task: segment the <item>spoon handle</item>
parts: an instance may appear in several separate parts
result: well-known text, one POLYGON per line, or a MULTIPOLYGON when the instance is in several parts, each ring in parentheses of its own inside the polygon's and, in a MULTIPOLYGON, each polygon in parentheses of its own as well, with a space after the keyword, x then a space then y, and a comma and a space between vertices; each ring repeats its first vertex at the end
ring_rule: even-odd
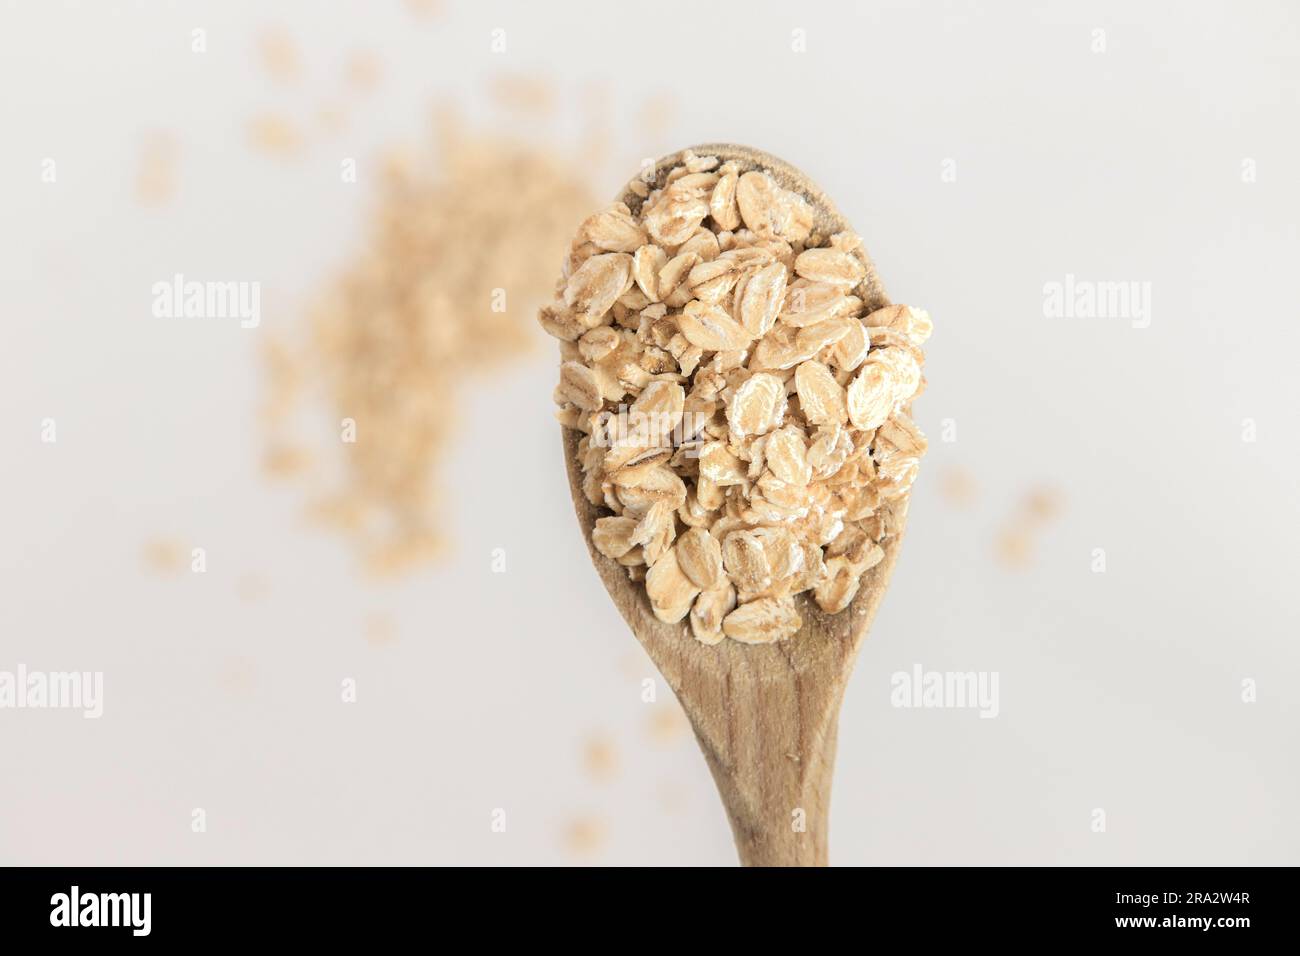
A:
POLYGON ((797 680, 775 682, 745 679, 751 675, 733 675, 720 711, 692 722, 730 822, 742 866, 826 866, 828 861, 828 824, 841 695, 808 695, 797 680), (817 699, 823 707, 809 708, 809 702, 817 699))

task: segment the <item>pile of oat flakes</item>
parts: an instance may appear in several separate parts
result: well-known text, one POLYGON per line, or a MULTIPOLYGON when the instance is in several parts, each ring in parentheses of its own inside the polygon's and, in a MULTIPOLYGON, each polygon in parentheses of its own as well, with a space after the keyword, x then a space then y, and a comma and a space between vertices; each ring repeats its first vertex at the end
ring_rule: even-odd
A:
POLYGON ((562 251, 573 224, 594 202, 569 156, 538 145, 464 126, 453 113, 439 112, 435 154, 417 150, 391 152, 377 179, 378 195, 364 239, 349 265, 326 283, 312 303, 306 337, 270 342, 265 353, 268 393, 263 417, 268 439, 264 465, 272 475, 305 477, 312 486, 311 518, 349 536, 366 570, 379 575, 402 573, 444 554, 448 544, 443 511, 448 497, 438 483, 459 418, 463 385, 477 375, 495 375, 533 345, 532 312, 549 294, 554 274, 545 266, 547 250, 562 251), (308 389, 333 407, 334 421, 350 423, 350 430, 310 428, 298 418, 308 389))
POLYGON ((694 636, 701 642, 769 643, 791 637, 803 624, 794 596, 808 591, 823 611, 836 614, 852 602, 863 574, 884 558, 881 543, 893 534, 927 441, 904 411, 923 388, 921 346, 932 330, 927 312, 896 304, 864 314, 868 271, 859 236, 815 234, 813 209, 804 197, 782 188, 767 172, 685 151, 657 189, 639 180, 629 184, 633 205, 618 203, 584 221, 572 243, 554 303, 542 309, 538 320, 561 343, 561 378, 555 394, 560 422, 584 434, 578 446, 587 499, 609 511, 592 530, 594 547, 644 581, 655 616, 676 623, 689 615, 694 636))

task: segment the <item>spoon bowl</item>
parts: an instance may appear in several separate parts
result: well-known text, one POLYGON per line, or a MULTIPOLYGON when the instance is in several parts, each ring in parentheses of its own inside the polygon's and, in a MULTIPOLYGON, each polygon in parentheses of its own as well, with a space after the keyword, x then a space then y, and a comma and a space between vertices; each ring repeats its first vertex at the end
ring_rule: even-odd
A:
MULTIPOLYGON (((602 510, 587 501, 577 449, 580 433, 562 427, 564 455, 576 514, 594 565, 614 603, 682 705, 709 766, 733 830, 742 865, 826 865, 829 805, 840 705, 858 651, 884 593, 898 555, 906 516, 906 496, 894 505, 896 533, 881 543, 884 559, 866 572, 853 602, 841 612, 827 615, 805 593, 795 598, 804 626, 788 640, 766 645, 747 645, 728 640, 711 647, 694 640, 688 622, 666 624, 655 617, 643 584, 630 579, 624 566, 596 551, 591 533, 602 510)), ((693 153, 736 162, 742 171, 764 169, 784 188, 800 193, 814 207, 814 232, 826 236, 852 229, 827 197, 798 169, 762 151, 732 144, 707 144, 693 147, 693 153)), ((861 288, 866 313, 889 305, 873 264, 864 252, 867 273, 861 288)), ((681 152, 663 157, 655 164, 653 190, 680 160, 681 152)), ((643 200, 628 188, 619 199, 636 212, 643 200)))

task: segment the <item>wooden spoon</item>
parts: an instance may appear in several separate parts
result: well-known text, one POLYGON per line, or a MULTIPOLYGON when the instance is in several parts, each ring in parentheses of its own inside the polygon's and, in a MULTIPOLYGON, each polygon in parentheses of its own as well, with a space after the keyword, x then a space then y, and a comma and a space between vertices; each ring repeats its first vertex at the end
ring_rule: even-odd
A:
MULTIPOLYGON (((626 569, 594 548, 591 531, 602 510, 589 503, 582 489, 582 471, 577 452, 579 432, 562 428, 565 459, 576 513, 593 562, 612 600, 684 707, 715 781, 732 827, 742 865, 826 865, 829 804, 840 704, 857 652, 883 596, 898 554, 906 511, 905 498, 896 510, 897 534, 883 542, 884 559, 866 573, 856 599, 842 612, 829 616, 804 594, 797 598, 803 629, 786 641, 767 645, 745 645, 730 640, 708 647, 693 639, 688 622, 665 624, 654 616, 643 583, 630 580, 626 569)), ((760 150, 731 144, 693 146, 694 153, 737 162, 742 172, 757 168, 768 171, 780 185, 803 195, 815 209, 814 232, 826 236, 852 229, 829 200, 800 170, 760 150)), ((863 253, 868 272, 860 293, 868 312, 889 304, 870 259, 863 253)), ((678 152, 656 162, 653 187, 663 185, 666 174, 681 160, 678 152)), ((642 200, 629 190, 618 198, 636 212, 642 200)))

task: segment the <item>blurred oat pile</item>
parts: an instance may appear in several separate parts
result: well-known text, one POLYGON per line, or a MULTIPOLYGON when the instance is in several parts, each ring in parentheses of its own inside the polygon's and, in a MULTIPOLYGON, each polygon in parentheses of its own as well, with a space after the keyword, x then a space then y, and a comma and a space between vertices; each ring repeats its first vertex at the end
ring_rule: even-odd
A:
POLYGON ((398 152, 387 158, 368 234, 353 263, 327 283, 311 307, 301 341, 273 343, 265 353, 268 378, 266 470, 306 480, 313 488, 312 516, 348 534, 368 571, 394 573, 438 555, 447 546, 439 515, 446 500, 438 485, 438 467, 456 430, 458 389, 471 377, 489 374, 539 341, 532 320, 537 306, 553 292, 554 273, 573 228, 596 205, 575 171, 583 166, 540 146, 463 127, 454 117, 440 115, 433 157, 398 152), (330 432, 303 428, 298 399, 311 390, 326 404, 330 432), (309 431, 321 435, 314 443, 302 437, 309 431))

